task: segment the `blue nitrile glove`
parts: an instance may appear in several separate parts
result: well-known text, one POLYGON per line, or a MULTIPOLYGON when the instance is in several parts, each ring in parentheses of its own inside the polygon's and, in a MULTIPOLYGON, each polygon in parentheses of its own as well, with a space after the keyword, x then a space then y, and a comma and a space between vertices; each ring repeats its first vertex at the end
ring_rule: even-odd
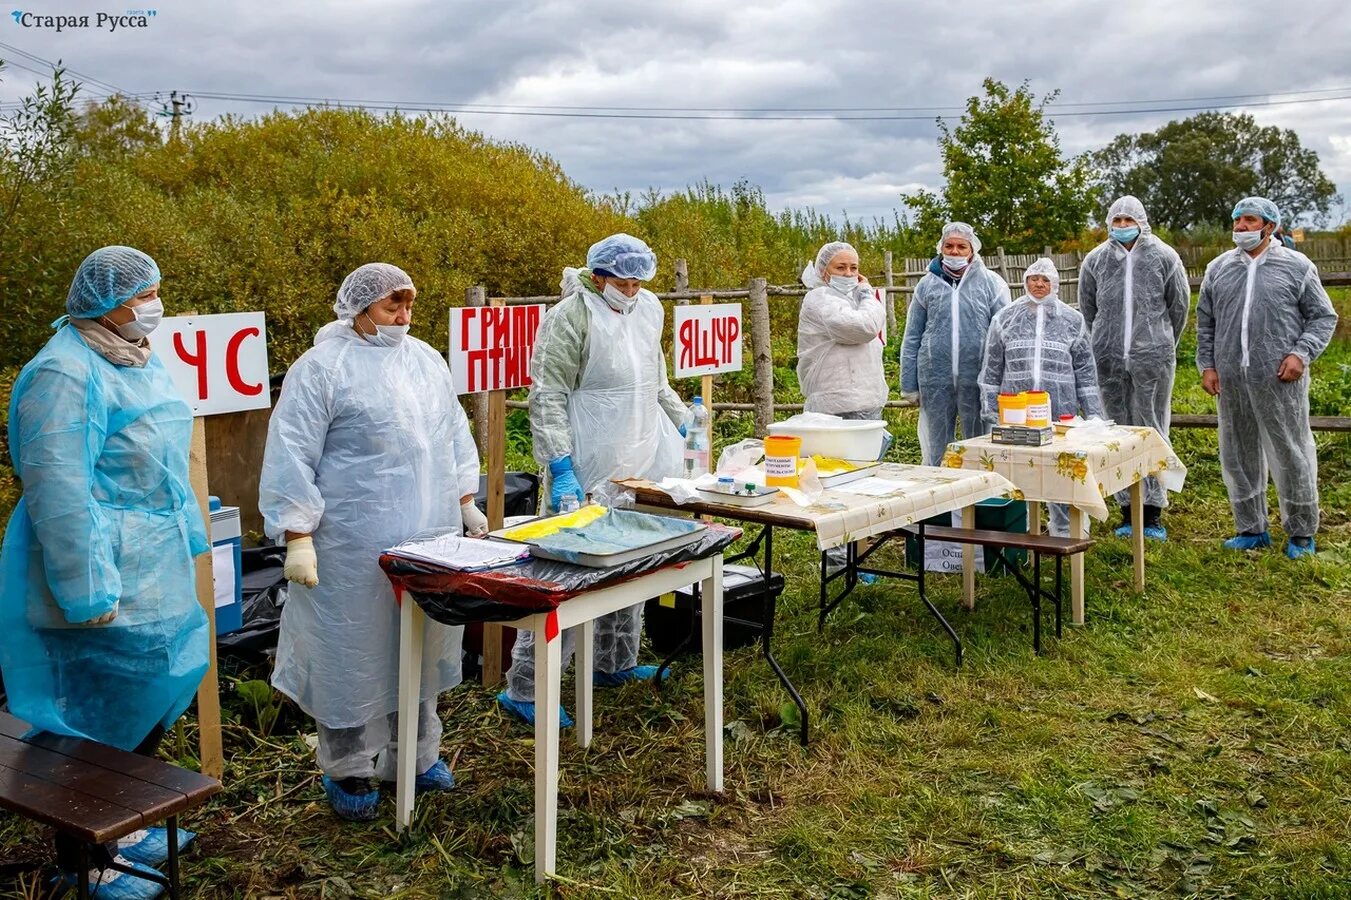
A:
POLYGON ((575 495, 579 503, 585 503, 585 496, 582 488, 572 468, 572 461, 570 455, 553 460, 549 464, 549 470, 551 477, 551 508, 556 511, 560 510, 562 498, 570 494, 575 495))
POLYGON ((687 425, 683 422, 678 428, 679 435, 683 438, 687 437, 687 425))

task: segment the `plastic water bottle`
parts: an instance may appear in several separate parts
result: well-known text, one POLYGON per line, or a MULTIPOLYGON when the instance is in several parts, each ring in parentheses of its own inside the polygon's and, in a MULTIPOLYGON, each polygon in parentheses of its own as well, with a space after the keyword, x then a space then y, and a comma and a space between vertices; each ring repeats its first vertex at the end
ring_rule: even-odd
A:
POLYGON ((565 514, 575 512, 579 509, 579 502, 575 494, 567 494, 560 499, 560 514, 565 514))
POLYGON ((692 479, 709 471, 709 451, 710 445, 709 426, 710 422, 709 413, 700 396, 695 396, 686 421, 684 460, 685 478, 692 479))

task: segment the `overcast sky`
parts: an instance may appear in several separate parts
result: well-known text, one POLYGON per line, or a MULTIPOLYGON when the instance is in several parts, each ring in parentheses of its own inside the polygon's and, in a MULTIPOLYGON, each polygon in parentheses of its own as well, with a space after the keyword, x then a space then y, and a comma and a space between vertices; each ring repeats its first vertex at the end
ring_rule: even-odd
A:
MULTIPOLYGON (((41 29, 0 18, 0 41, 134 93, 176 90, 325 98, 577 107, 735 108, 959 107, 989 75, 1012 84, 1027 79, 1039 94, 1060 88, 1062 103, 1169 100, 1336 88, 1351 97, 1351 17, 1343 0, 1107 3, 1058 0, 994 4, 724 0, 569 2, 493 0, 474 2, 235 2, 164 0, 145 29, 41 29)), ((932 111, 916 110, 912 121, 713 121, 464 114, 459 121, 494 138, 525 143, 550 154, 580 183, 597 191, 675 189, 705 179, 728 186, 741 177, 761 185, 775 208, 806 206, 855 218, 889 217, 902 191, 942 183, 932 111)), ((1260 123, 1295 129, 1343 194, 1351 196, 1351 99, 1249 107, 1260 123)), ((1068 154, 1098 148, 1120 132, 1148 130, 1191 112, 1056 118, 1068 154)), ((116 0, 18 4, 16 8, 50 16, 124 12, 116 0)), ((196 118, 266 112, 271 106, 197 98, 196 118)), ((31 88, 35 76, 10 68, 0 89, 0 101, 11 101, 31 88)), ((41 67, 0 47, 0 57, 41 67)))

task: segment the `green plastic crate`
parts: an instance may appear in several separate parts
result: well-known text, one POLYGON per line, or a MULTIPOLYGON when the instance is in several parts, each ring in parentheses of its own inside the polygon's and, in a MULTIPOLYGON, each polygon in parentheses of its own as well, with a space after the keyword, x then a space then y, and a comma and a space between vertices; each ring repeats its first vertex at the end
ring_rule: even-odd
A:
MULTIPOLYGON (((976 503, 976 529, 994 530, 1018 533, 1028 533, 1027 507, 1025 501, 998 498, 976 503)), ((981 548, 983 552, 984 571, 989 574, 1001 575, 1007 574, 1006 567, 994 548, 981 548)), ((917 569, 918 543, 914 537, 906 536, 906 555, 908 566, 917 569)), ((926 526, 951 526, 953 521, 951 513, 924 520, 926 526)), ((1026 550, 1004 550, 1004 554, 1020 566, 1026 565, 1026 550)))

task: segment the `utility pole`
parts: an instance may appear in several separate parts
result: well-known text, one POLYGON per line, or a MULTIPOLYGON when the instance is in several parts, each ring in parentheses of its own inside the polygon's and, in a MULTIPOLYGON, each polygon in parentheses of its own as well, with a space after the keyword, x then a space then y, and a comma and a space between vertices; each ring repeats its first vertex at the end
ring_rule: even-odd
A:
POLYGON ((170 92, 169 106, 165 109, 161 100, 162 110, 161 115, 171 118, 169 139, 172 144, 180 140, 182 118, 192 113, 195 106, 193 98, 188 94, 175 91, 170 92))

